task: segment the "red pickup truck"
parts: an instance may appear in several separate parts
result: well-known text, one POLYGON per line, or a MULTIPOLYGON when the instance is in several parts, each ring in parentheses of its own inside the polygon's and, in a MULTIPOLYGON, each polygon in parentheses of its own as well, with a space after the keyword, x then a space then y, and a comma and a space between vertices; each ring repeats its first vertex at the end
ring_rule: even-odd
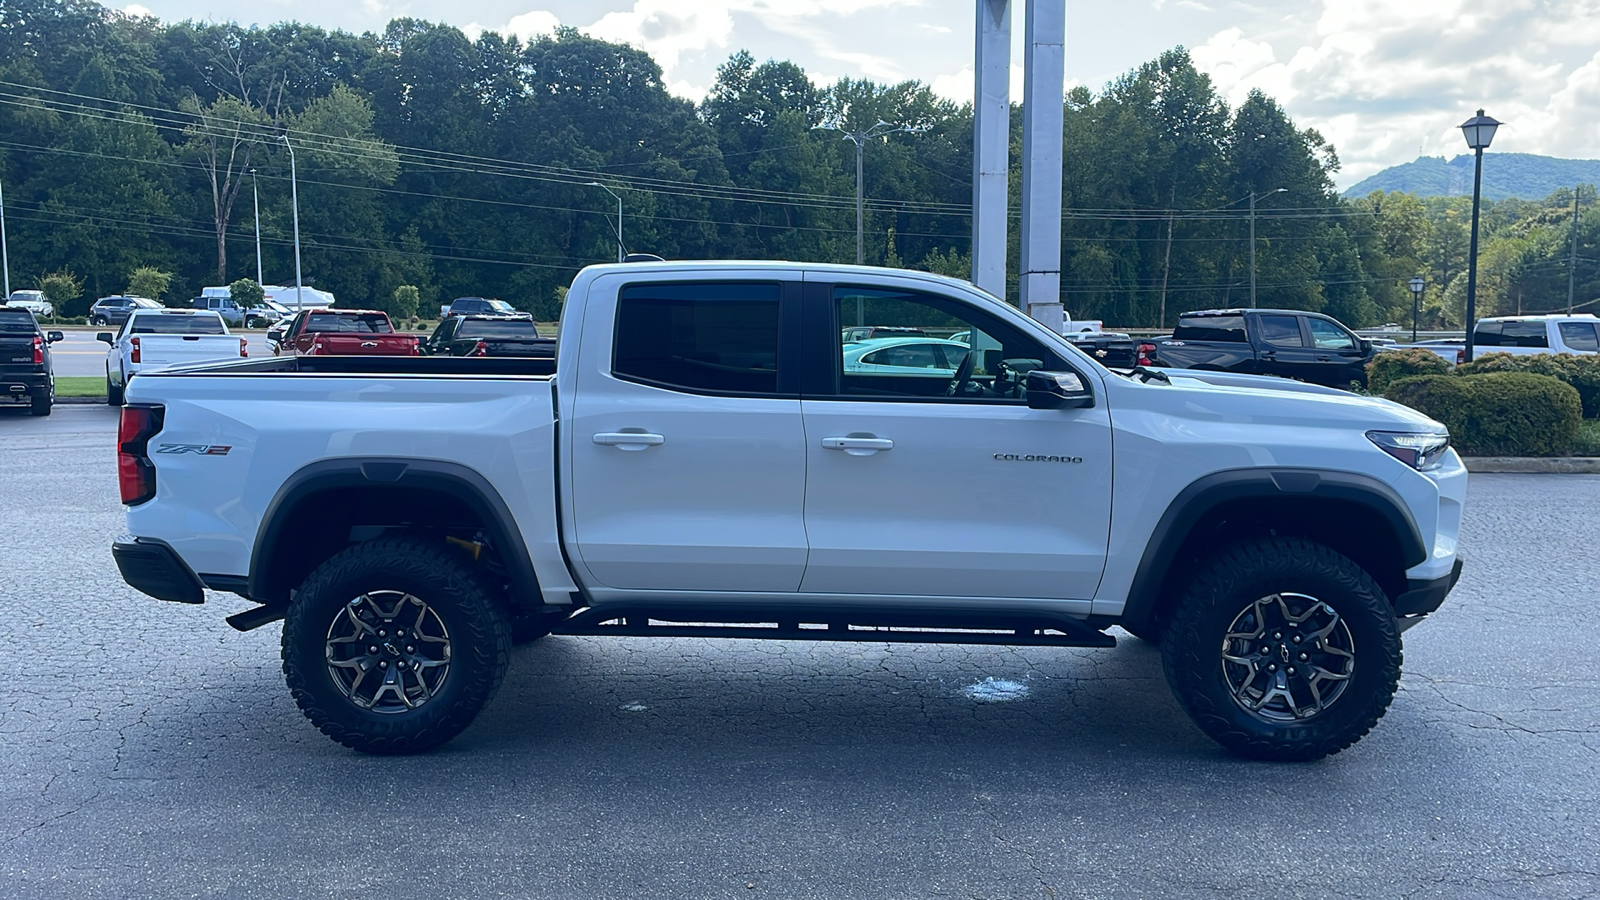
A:
POLYGON ((372 310, 308 309, 297 314, 274 349, 274 354, 299 356, 350 355, 419 356, 419 337, 396 333, 386 312, 372 310))

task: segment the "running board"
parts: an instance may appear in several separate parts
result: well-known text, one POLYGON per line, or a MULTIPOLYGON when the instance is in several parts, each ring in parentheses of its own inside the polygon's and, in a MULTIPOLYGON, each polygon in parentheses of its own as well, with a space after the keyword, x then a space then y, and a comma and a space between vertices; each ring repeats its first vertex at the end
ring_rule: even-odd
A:
POLYGON ((891 643, 921 643, 1115 648, 1116 639, 1071 616, 1032 612, 999 613, 907 611, 879 609, 748 609, 736 611, 721 607, 647 607, 612 605, 581 610, 553 629, 552 634, 595 636, 696 637, 891 643))

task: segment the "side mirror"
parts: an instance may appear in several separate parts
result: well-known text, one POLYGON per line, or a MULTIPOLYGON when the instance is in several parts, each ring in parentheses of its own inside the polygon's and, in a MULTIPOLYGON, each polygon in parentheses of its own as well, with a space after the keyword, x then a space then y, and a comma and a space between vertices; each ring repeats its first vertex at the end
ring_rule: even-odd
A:
POLYGON ((1373 350, 1373 342, 1367 339, 1359 339, 1359 349, 1363 355, 1370 354, 1373 350))
POLYGON ((1052 372, 1036 370, 1026 373, 1026 396, 1028 408, 1037 409, 1089 408, 1094 405, 1093 395, 1077 372, 1063 371, 1052 372))
POLYGON ((110 332, 101 332, 96 334, 96 340, 108 344, 112 344, 114 341, 114 335, 110 332))
POLYGON ((64 340, 64 334, 60 331, 49 331, 46 335, 46 339, 48 343, 56 343, 64 340))

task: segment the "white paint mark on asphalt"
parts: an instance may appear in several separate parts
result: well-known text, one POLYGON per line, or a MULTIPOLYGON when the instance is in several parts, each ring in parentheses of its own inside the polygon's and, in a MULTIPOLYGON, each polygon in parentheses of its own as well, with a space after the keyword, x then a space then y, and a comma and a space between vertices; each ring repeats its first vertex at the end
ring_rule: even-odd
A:
POLYGON ((1010 680, 988 677, 981 681, 970 685, 963 690, 963 694, 970 699, 980 702, 1005 702, 1023 699, 1029 694, 1026 684, 1010 680))
POLYGON ((649 708, 640 701, 635 700, 624 704, 619 708, 624 711, 637 712, 645 711, 649 708))

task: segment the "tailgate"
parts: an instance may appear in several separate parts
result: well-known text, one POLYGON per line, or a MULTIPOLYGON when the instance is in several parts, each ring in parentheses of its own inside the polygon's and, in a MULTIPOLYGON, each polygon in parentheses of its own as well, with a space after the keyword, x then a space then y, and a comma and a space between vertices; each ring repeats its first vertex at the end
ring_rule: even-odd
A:
POLYGON ((143 369, 189 363, 241 358, 241 338, 228 335, 137 334, 130 339, 138 342, 140 353, 139 366, 143 369))
POLYGON ((25 364, 30 366, 34 365, 34 339, 32 335, 8 335, 0 337, 0 365, 8 365, 25 364))
POLYGON ((312 353, 322 355, 415 355, 418 340, 415 336, 396 334, 350 334, 322 332, 315 335, 312 342, 312 353))

